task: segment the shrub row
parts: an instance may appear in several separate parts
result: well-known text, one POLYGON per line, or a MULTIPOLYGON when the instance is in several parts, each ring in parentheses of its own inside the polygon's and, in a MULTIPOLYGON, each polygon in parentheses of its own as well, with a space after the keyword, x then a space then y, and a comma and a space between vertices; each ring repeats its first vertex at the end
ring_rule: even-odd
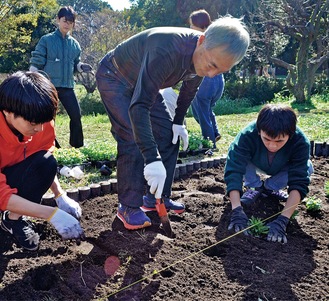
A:
MULTIPOLYGON (((68 166, 81 164, 85 162, 104 161, 112 161, 116 159, 117 154, 116 145, 114 145, 108 141, 98 142, 98 141, 92 144, 78 149, 74 148, 55 148, 54 155, 59 165, 68 165, 68 166)), ((204 139, 201 134, 191 132, 189 135, 189 146, 188 150, 191 151, 199 150, 205 148, 212 148, 212 143, 209 139, 204 139)))

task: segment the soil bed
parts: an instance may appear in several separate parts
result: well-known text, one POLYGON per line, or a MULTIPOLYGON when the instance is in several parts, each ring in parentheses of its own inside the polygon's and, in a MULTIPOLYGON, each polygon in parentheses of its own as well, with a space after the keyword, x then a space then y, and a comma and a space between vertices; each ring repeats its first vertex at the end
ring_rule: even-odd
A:
MULTIPOLYGON (((231 207, 225 195, 225 185, 223 179, 223 165, 191 173, 176 181, 173 186, 173 199, 183 201, 187 207, 186 212, 181 215, 169 214, 172 227, 176 235, 176 239, 169 239, 165 236, 156 213, 150 213, 153 224, 150 228, 138 231, 126 231, 115 216, 117 205, 117 194, 111 194, 82 201, 83 213, 82 225, 86 231, 87 240, 78 246, 73 242, 62 242, 53 228, 45 222, 38 222, 38 229, 42 235, 41 246, 37 252, 25 252, 18 248, 6 233, 0 232, 1 259, 0 264, 0 300, 119 300, 140 301, 144 300, 187 301, 213 300, 236 301, 287 300, 291 301, 300 300, 304 301, 329 300, 329 235, 329 201, 324 192, 324 183, 329 180, 329 159, 319 158, 313 160, 315 170, 310 187, 309 196, 317 196, 324 202, 320 214, 311 215, 307 212, 304 204, 299 205, 299 215, 288 225, 288 243, 284 245, 279 243, 271 243, 262 238, 248 237, 227 231, 231 207), (108 262, 116 262, 116 256, 120 261, 120 266, 108 266, 108 262), (111 260, 105 261, 111 256, 111 260)), ((262 198, 257 203, 245 208, 246 214, 265 219, 276 214, 282 209, 282 204, 268 198, 262 198)))

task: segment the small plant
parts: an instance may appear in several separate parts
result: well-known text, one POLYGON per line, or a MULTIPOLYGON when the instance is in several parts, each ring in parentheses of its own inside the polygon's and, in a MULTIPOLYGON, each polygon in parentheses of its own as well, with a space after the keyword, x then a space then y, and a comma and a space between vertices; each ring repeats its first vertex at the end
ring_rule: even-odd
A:
POLYGON ((56 148, 53 154, 57 161, 59 165, 77 165, 86 162, 87 158, 79 149, 73 148, 56 148))
POLYGON ((115 160, 117 155, 116 144, 106 141, 100 142, 98 141, 97 143, 93 143, 82 148, 81 147, 81 152, 91 161, 115 160))
POLYGON ((326 197, 329 197, 329 181, 325 181, 324 188, 325 193, 326 197))
POLYGON ((249 230, 248 229, 249 233, 253 235, 253 236, 260 237, 267 234, 269 230, 269 227, 265 225, 265 223, 259 218, 253 216, 249 219, 248 226, 252 226, 249 230))
POLYGON ((209 148, 209 149, 213 148, 213 142, 208 138, 206 139, 202 139, 202 147, 205 148, 209 148))
POLYGON ((203 145, 202 142, 203 139, 201 135, 193 132, 191 133, 189 133, 189 147, 188 145, 189 150, 197 150, 201 149, 203 145))
POLYGON ((313 212, 320 211, 322 207, 322 201, 318 198, 314 196, 307 198, 305 201, 306 210, 310 212, 313 212))

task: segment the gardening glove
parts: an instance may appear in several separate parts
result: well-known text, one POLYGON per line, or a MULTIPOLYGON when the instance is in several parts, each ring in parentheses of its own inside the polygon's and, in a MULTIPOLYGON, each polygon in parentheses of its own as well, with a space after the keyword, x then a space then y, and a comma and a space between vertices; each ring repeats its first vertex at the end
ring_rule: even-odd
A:
POLYGON ((269 231, 267 236, 267 240, 270 241, 276 242, 276 241, 280 242, 287 243, 286 232, 286 228, 289 222, 289 218, 286 217, 282 215, 281 214, 278 218, 271 222, 266 225, 269 227, 269 231))
POLYGON ((144 176, 147 182, 150 187, 150 193, 155 194, 155 198, 161 198, 164 185, 166 178, 166 170, 162 162, 163 161, 154 161, 154 162, 147 164, 144 168, 144 176))
POLYGON ((178 140, 179 135, 183 141, 183 148, 184 152, 187 148, 188 146, 188 133, 186 129, 185 125, 172 124, 174 125, 172 127, 173 135, 172 143, 175 144, 176 144, 178 140))
MULTIPOLYGON (((243 209, 242 206, 239 206, 232 210, 232 212, 230 222, 229 227, 228 225, 228 230, 234 229, 235 232, 239 232, 248 227, 248 218, 243 209)), ((244 235, 248 236, 248 231, 243 231, 244 235)))
POLYGON ((84 232, 81 227, 78 220, 73 217, 69 214, 62 210, 58 208, 56 208, 51 215, 47 220, 48 221, 52 224, 64 240, 75 239, 78 245, 80 244, 81 240, 85 240, 85 237, 84 232))
POLYGON ((79 72, 91 72, 93 68, 92 67, 92 66, 86 63, 79 63, 77 68, 79 72))
POLYGON ((32 65, 30 65, 29 70, 29 71, 34 72, 40 71, 38 69, 38 68, 32 65))
POLYGON ((55 198, 56 203, 59 209, 63 210, 71 215, 77 219, 80 220, 82 212, 80 205, 75 201, 69 197, 65 194, 60 194, 59 196, 55 198))

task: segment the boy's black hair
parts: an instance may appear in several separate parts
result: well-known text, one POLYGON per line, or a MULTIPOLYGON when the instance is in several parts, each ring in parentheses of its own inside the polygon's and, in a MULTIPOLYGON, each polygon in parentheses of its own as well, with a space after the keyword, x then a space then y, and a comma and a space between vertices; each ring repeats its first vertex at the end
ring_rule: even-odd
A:
POLYGON ((58 98, 57 91, 53 84, 45 77, 39 73, 27 71, 27 72, 18 71, 5 79, 0 86, 0 111, 7 111, 14 114, 15 117, 21 117, 26 120, 38 124, 48 122, 55 118, 58 107, 58 98))
POLYGON ((66 21, 75 22, 76 17, 77 15, 73 8, 70 6, 65 6, 61 8, 60 9, 57 15, 58 19, 65 17, 66 21))
POLYGON ((287 105, 275 104, 266 104, 261 110, 258 115, 256 124, 259 133, 262 130, 269 136, 272 138, 275 138, 281 135, 289 135, 290 139, 293 136, 296 130, 297 118, 296 114, 292 108, 287 105))

